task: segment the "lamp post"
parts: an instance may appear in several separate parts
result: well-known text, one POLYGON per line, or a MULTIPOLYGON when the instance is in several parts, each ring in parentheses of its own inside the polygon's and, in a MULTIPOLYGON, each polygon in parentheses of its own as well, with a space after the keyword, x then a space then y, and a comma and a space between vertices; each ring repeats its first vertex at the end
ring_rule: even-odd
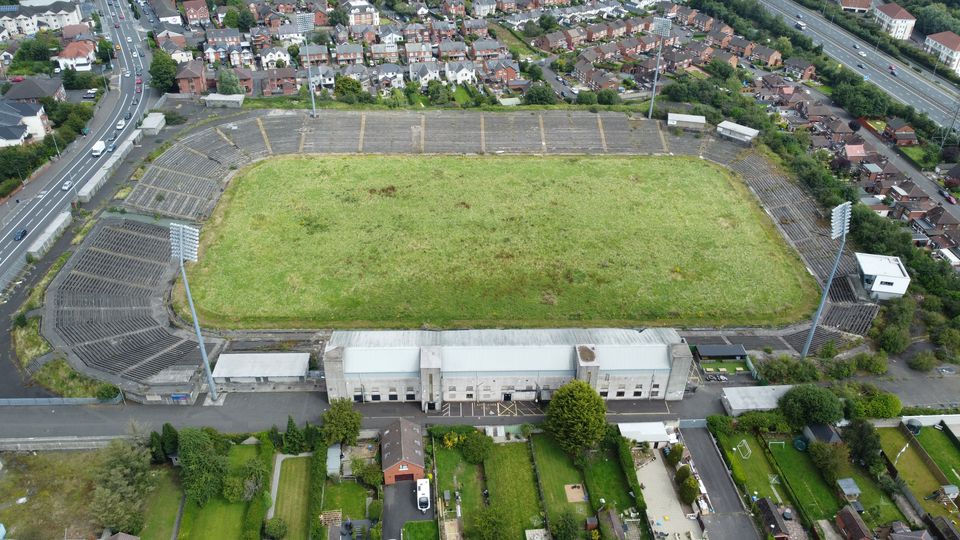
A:
POLYGON ((170 229, 171 255, 178 259, 182 277, 195 331, 197 337, 211 398, 214 402, 218 401, 218 396, 212 375, 207 355, 185 269, 184 260, 188 259, 196 263, 198 259, 199 229, 182 224, 172 223, 170 229))
POLYGON ((845 244, 847 234, 849 231, 849 225, 852 209, 852 205, 849 201, 833 208, 831 218, 831 239, 835 239, 840 238, 840 243, 835 260, 830 273, 823 290, 821 300, 812 320, 812 324, 807 338, 801 353, 801 358, 805 358, 809 351, 820 318, 827 299, 831 285, 839 265, 845 244))
POLYGON ((308 89, 310 94, 311 102, 312 109, 311 118, 316 118, 315 94, 315 90, 313 81, 312 76, 312 64, 310 60, 310 50, 309 45, 306 46, 307 50, 308 84, 308 89))
POLYGON ((657 59, 651 96, 651 101, 648 113, 648 119, 652 119, 659 75, 662 53, 663 40, 671 34, 672 23, 669 19, 662 17, 655 17, 653 23, 653 34, 657 35, 659 39, 657 54, 657 59))

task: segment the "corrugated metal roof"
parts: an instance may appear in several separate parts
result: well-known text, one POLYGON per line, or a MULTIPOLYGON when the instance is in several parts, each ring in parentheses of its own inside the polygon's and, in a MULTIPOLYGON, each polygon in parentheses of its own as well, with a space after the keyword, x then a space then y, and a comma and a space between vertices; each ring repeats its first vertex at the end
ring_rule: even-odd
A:
POLYGON ((220 354, 212 374, 214 378, 233 377, 300 377, 305 376, 309 366, 310 353, 255 353, 251 354, 220 354))
POLYGON ((515 347, 520 346, 538 347, 556 345, 572 346, 581 344, 602 345, 659 344, 681 343, 681 339, 676 330, 667 328, 652 328, 639 331, 628 329, 501 329, 431 331, 411 330, 334 331, 327 345, 328 348, 335 347, 399 348, 432 346, 453 347, 478 346, 490 347, 507 346, 515 347))
POLYGON ((722 389, 722 395, 734 413, 755 410, 772 410, 778 406, 778 401, 793 385, 772 385, 770 386, 732 387, 726 387, 722 389))

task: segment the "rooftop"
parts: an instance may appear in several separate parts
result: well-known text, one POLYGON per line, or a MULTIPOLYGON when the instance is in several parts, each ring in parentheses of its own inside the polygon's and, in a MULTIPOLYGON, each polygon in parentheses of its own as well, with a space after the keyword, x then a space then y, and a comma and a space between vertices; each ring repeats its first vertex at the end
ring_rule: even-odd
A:
POLYGON ((722 389, 722 397, 732 411, 767 410, 772 410, 778 406, 778 401, 793 385, 772 385, 770 386, 726 387, 722 389))
POLYGON ((566 345, 571 346, 583 344, 600 345, 628 345, 681 343, 681 338, 674 329, 653 328, 640 331, 625 329, 508 329, 431 331, 408 330, 333 331, 327 347, 356 347, 383 348, 440 346, 449 347, 496 346, 525 346, 534 347, 556 345, 566 345))
POLYGON ((310 353, 252 353, 230 354, 220 354, 213 371, 213 378, 233 377, 305 377, 309 364, 310 353))
POLYGON ((908 274, 899 258, 900 257, 859 253, 855 253, 855 256, 862 272, 867 275, 903 278, 908 276, 908 274))
POLYGON ((876 10, 883 13, 892 19, 905 20, 915 20, 915 17, 912 15, 905 9, 896 3, 892 2, 876 8, 876 10))

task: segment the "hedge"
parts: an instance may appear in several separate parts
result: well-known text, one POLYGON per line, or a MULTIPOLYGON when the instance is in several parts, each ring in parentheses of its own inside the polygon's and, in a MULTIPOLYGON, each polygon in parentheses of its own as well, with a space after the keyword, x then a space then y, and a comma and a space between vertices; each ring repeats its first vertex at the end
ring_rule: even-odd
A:
POLYGON ((309 499, 308 504, 310 520, 310 537, 314 539, 321 539, 323 536, 323 526, 320 519, 322 508, 322 504, 323 492, 326 479, 326 452, 318 450, 311 456, 309 487, 309 499))
POLYGON ((465 435, 478 430, 474 427, 469 425, 436 425, 429 427, 427 431, 432 438, 441 439, 448 433, 455 433, 465 435))
POLYGON ((631 490, 635 496, 635 503, 638 510, 643 514, 647 507, 643 495, 637 476, 632 454, 630 441, 623 437, 619 438, 617 448, 619 461, 631 490))
POLYGON ((267 512, 272 502, 268 491, 263 491, 259 497, 255 497, 249 504, 245 513, 242 525, 241 534, 241 540, 260 540, 262 529, 267 512))

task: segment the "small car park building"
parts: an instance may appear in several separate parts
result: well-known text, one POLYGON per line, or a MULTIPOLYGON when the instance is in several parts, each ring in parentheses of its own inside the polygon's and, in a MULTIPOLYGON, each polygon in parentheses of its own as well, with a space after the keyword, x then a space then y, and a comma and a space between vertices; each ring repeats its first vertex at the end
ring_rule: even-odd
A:
POLYGON ((758 130, 745 126, 728 121, 724 121, 717 125, 717 133, 722 137, 748 144, 759 134, 758 130))
POLYGON ((219 356, 212 374, 216 384, 294 383, 304 382, 308 371, 310 353, 224 353, 219 356))
POLYGON ((772 385, 770 386, 733 387, 724 387, 721 392, 721 401, 727 414, 734 417, 750 411, 767 411, 777 408, 779 400, 793 385, 772 385))
POLYGON ((673 128, 678 128, 686 130, 701 131, 705 129, 707 124, 705 116, 697 115, 692 115, 672 113, 668 113, 667 126, 673 128))
POLYGON ((902 297, 906 292, 910 283, 910 277, 899 257, 859 253, 855 253, 858 266, 858 271, 863 288, 873 300, 884 300, 902 297))
POLYGON ((422 427, 414 422, 401 418, 386 428, 381 435, 381 460, 385 486, 401 481, 413 481, 425 478, 425 471, 422 427))
POLYGON ((151 136, 155 136, 159 134, 161 129, 165 126, 165 117, 163 113, 149 113, 142 121, 140 127, 144 134, 151 136))
POLYGON ((715 361, 734 360, 741 361, 747 359, 747 353, 742 344, 729 344, 731 345, 719 344, 715 345, 709 344, 696 345, 696 355, 699 360, 704 361, 715 361))

